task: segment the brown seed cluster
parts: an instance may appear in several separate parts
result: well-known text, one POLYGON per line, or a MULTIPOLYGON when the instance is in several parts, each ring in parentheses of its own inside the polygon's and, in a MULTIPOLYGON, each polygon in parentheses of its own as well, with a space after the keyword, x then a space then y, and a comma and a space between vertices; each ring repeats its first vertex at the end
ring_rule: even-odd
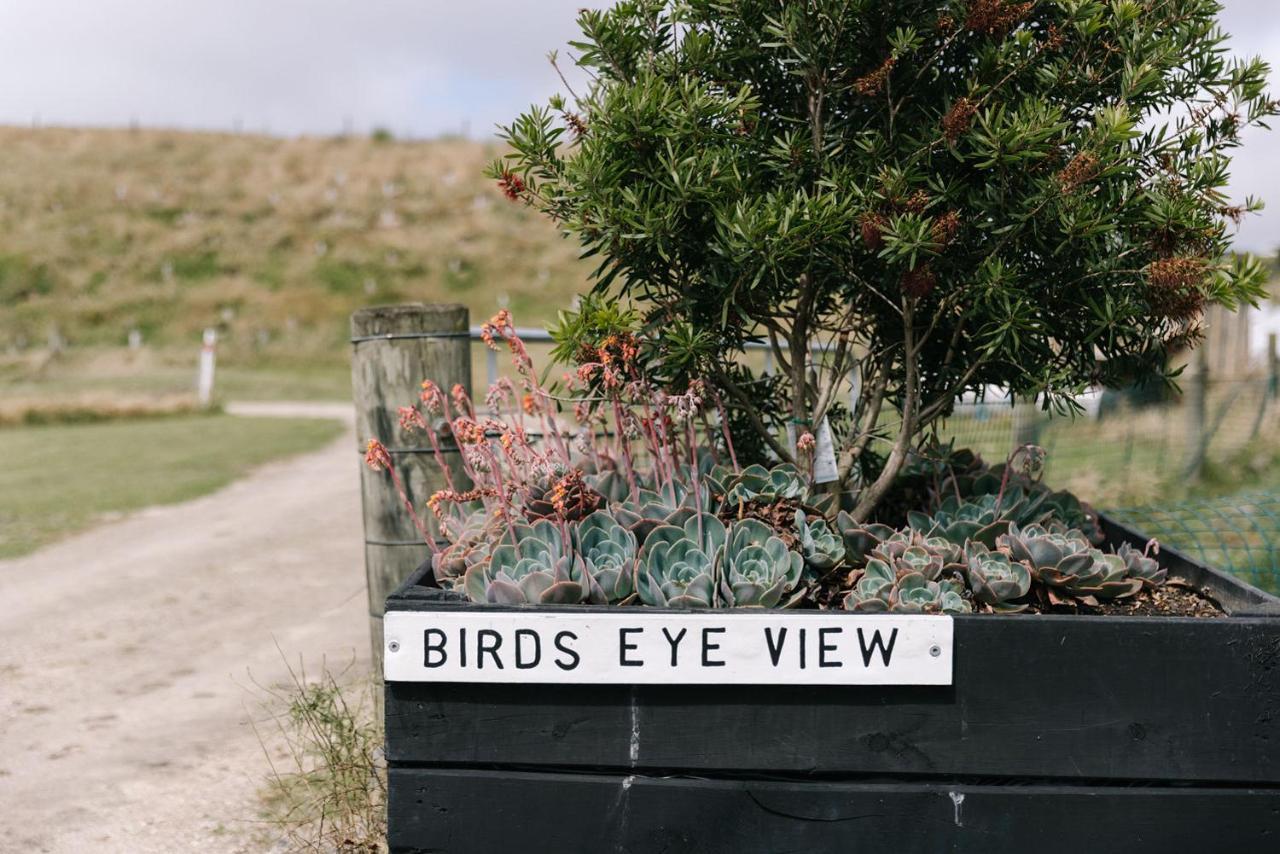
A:
POLYGON ((914 214, 921 214, 927 207, 930 201, 930 196, 923 190, 916 190, 902 202, 901 206, 907 211, 914 214))
POLYGON ((1207 267, 1204 259, 1192 257, 1173 257, 1154 261, 1147 267, 1148 299, 1155 315, 1179 322, 1191 321, 1200 315, 1205 305, 1205 297, 1200 286, 1204 283, 1207 267))
POLYGON ((900 286, 903 293, 909 297, 922 298, 932 292, 936 286, 936 276, 927 264, 903 273, 900 280, 900 286))
POLYGON ((1242 205, 1230 205, 1219 208, 1219 214, 1228 219, 1237 226, 1241 224, 1247 212, 1246 208, 1242 205))
POLYGON ((969 7, 965 23, 966 28, 973 31, 990 35, 1004 35, 1016 26, 1028 16, 1035 4, 1034 0, 1025 0, 1025 2, 1008 2, 1008 0, 973 0, 969 7))
POLYGON ((953 16, 944 13, 939 16, 936 22, 936 29, 944 35, 949 34, 956 29, 956 21, 953 16))
POLYGON ((954 144, 971 128, 972 120, 977 111, 977 105, 973 100, 967 97, 961 97, 954 102, 951 107, 941 120, 941 127, 948 144, 954 144))
POLYGON ((959 231, 960 225, 960 217, 958 212, 954 210, 949 210, 935 219, 931 229, 931 238, 934 243, 944 246, 950 243, 959 231))
POLYGON ((1097 157, 1088 152, 1079 152, 1057 175, 1057 180, 1063 193, 1067 195, 1097 175, 1099 164, 1097 157))
POLYGON ((1056 24, 1050 24, 1046 31, 1045 45, 1048 50, 1057 51, 1061 49, 1065 43, 1066 39, 1065 35, 1060 31, 1056 24))
POLYGON ((1173 257, 1154 261, 1148 266, 1147 277, 1152 286, 1162 288, 1174 288, 1200 285, 1204 281, 1206 268, 1205 260, 1194 257, 1173 257))
POLYGON ((583 119, 575 113, 567 112, 563 115, 566 125, 573 131, 575 138, 580 139, 586 136, 588 128, 583 119))
POLYGON ((885 217, 875 211, 869 211, 862 214, 859 221, 859 232, 862 240, 869 250, 873 252, 879 251, 883 245, 883 231, 887 223, 885 217))
POLYGON ((883 61, 879 67, 854 81, 854 89, 860 94, 867 97, 874 97, 882 92, 896 61, 894 57, 890 56, 883 61))

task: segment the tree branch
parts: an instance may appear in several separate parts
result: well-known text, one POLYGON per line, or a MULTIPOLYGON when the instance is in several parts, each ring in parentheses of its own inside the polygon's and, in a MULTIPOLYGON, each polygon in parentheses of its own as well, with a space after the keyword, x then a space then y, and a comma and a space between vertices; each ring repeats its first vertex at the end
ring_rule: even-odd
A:
POLYGON ((846 453, 846 459, 841 468, 839 480, 843 484, 847 481, 857 460, 861 457, 874 435, 886 395, 889 375, 888 365, 877 372, 864 416, 857 417, 856 422, 861 426, 856 440, 846 453))
POLYGON ((914 322, 914 300, 906 299, 903 303, 903 365, 905 376, 904 396, 902 406, 902 422, 899 432, 882 471, 875 481, 860 494, 852 515, 855 521, 865 521, 888 491, 904 464, 915 434, 919 388, 918 364, 916 354, 914 322))

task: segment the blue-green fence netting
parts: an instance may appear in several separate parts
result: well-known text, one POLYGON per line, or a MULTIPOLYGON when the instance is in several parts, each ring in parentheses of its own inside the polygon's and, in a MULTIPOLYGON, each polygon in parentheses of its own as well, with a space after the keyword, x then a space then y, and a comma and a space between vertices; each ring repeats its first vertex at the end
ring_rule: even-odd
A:
POLYGON ((1110 516, 1204 563, 1229 572, 1261 588, 1280 593, 1280 491, 1259 491, 1214 498, 1197 499, 1164 505, 1158 504, 1108 510, 1110 516))

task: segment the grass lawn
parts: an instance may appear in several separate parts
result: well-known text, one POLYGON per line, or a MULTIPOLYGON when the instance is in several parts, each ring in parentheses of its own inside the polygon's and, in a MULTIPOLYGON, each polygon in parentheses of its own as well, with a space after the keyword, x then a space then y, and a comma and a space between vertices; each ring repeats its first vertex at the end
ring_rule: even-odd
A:
POLYGON ((105 514, 128 512, 152 505, 178 502, 214 491, 259 464, 272 459, 317 448, 341 434, 340 424, 326 420, 239 418, 224 414, 141 420, 0 429, 0 558, 17 556, 88 526, 105 514))

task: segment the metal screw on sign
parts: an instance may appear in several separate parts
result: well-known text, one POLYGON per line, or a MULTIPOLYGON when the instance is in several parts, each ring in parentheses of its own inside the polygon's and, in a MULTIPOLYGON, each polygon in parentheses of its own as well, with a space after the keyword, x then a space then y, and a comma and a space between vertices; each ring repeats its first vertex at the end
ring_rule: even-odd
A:
POLYGON ((932 645, 929 650, 929 654, 933 657, 939 657, 941 654, 941 648, 937 645, 932 645))
POLYGON ((390 640, 387 645, 389 652, 394 653, 398 652, 400 648, 400 643, 396 640, 390 640))

